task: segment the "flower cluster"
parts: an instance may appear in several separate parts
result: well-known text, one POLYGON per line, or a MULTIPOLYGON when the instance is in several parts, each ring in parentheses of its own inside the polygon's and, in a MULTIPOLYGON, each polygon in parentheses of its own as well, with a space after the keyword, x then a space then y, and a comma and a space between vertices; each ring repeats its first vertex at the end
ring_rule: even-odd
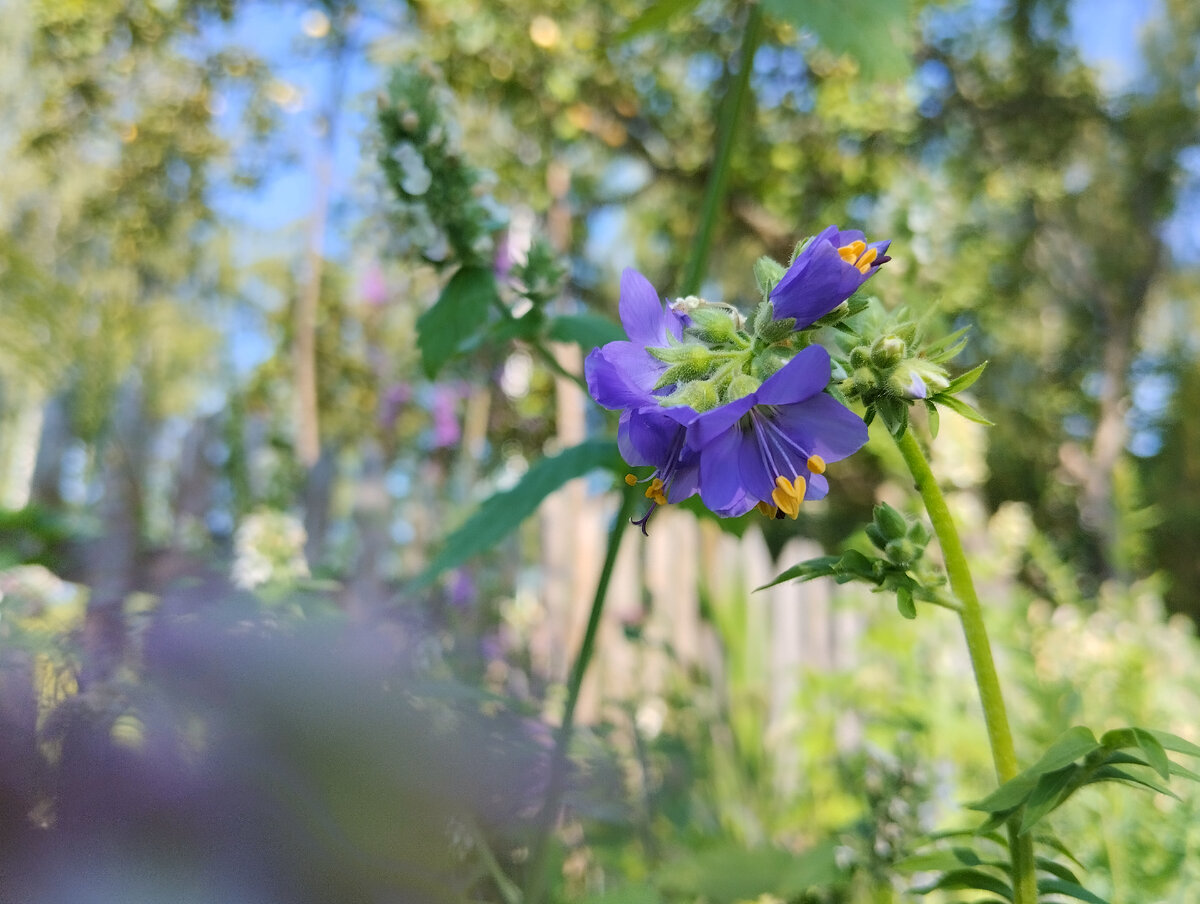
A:
POLYGON ((396 253, 403 254, 414 248, 428 261, 447 267, 454 262, 489 264, 493 251, 493 233, 505 224, 507 214, 490 194, 495 177, 468 164, 462 156, 460 126, 448 113, 455 101, 432 65, 424 64, 400 67, 394 71, 387 93, 378 99, 378 156, 381 170, 395 197, 389 210, 396 253))
POLYGON ((698 493, 707 508, 722 517, 736 517, 756 508, 769 517, 797 517, 802 501, 827 495, 826 466, 857 451, 868 439, 863 420, 826 392, 831 376, 831 359, 824 347, 810 344, 809 328, 844 311, 847 300, 886 260, 887 242, 867 243, 862 233, 829 228, 800 246, 788 269, 764 258, 755 269, 764 300, 748 321, 734 307, 689 296, 664 306, 652 285, 638 272, 626 269, 621 280, 620 317, 628 338, 592 351, 584 368, 590 393, 603 407, 621 410, 617 442, 628 464, 653 469, 642 481, 629 474, 628 484, 644 483, 652 506, 640 523, 643 527, 656 506, 678 502, 698 493))

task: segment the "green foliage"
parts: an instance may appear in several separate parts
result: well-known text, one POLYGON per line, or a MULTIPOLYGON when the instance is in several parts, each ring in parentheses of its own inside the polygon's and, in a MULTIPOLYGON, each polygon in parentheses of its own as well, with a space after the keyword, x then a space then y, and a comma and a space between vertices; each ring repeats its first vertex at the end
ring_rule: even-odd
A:
POLYGON ((485 323, 489 310, 499 301, 494 277, 490 269, 472 266, 466 266, 458 270, 446 285, 434 306, 422 314, 417 323, 417 343, 421 353, 423 368, 428 377, 435 377, 446 362, 458 352, 470 338, 478 334, 485 323))
POLYGON ((863 75, 869 79, 902 79, 911 72, 911 60, 907 38, 908 12, 907 3, 883 0, 763 0, 764 9, 802 29, 811 31, 824 47, 837 54, 846 54, 853 58, 863 75))
POLYGON ((443 549, 416 579, 416 584, 427 584, 443 572, 494 546, 535 510, 545 497, 568 481, 598 468, 622 469, 614 442, 594 439, 542 459, 531 466, 514 487, 491 496, 458 528, 443 541, 443 549))

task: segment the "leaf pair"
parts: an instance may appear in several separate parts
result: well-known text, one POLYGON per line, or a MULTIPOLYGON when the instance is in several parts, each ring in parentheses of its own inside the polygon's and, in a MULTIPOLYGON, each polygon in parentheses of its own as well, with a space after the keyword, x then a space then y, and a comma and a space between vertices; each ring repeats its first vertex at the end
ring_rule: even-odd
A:
POLYGON ((1150 776, 1152 772, 1165 782, 1174 774, 1200 782, 1200 776, 1171 761, 1166 754, 1167 750, 1200 758, 1200 747, 1172 734, 1133 727, 1109 731, 1097 739, 1089 729, 1079 726, 1070 729, 1057 739, 1036 763, 1019 774, 982 800, 968 806, 990 815, 981 830, 991 830, 1021 811, 1020 833, 1028 832, 1043 818, 1061 805, 1078 789, 1087 785, 1108 781, 1137 786, 1174 797, 1171 790, 1150 776))

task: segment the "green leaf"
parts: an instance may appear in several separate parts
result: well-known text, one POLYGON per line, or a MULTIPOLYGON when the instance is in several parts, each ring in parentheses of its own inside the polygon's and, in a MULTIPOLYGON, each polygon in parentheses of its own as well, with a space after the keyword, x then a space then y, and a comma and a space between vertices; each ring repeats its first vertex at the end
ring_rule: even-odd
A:
POLYGON ((676 16, 684 14, 699 4, 699 0, 661 0, 646 9, 615 37, 618 42, 625 41, 637 36, 660 28, 676 16))
POLYGON ((1077 875, 1069 868, 1055 861, 1048 858, 1039 856, 1035 858, 1037 867, 1043 871, 1051 873, 1058 878, 1075 883, 1079 882, 1077 875))
POLYGON ((929 360, 935 363, 943 363, 953 358, 965 347, 970 327, 964 327, 956 331, 926 345, 924 349, 924 356, 929 360))
POLYGON ((1077 782, 1083 769, 1073 764, 1055 772, 1042 774, 1026 802, 1020 829, 1022 834, 1028 831, 1045 816, 1055 809, 1078 787, 1077 782))
POLYGON ((953 890, 974 889, 986 891, 996 894, 1008 901, 1013 901, 1012 891, 1007 883, 992 874, 979 869, 960 869, 947 871, 932 884, 912 889, 913 893, 923 895, 936 890, 953 890))
POLYGON ((1076 883, 1062 879, 1057 878, 1040 880, 1037 884, 1039 894, 1057 894, 1072 897, 1093 904, 1111 904, 1107 900, 1102 898, 1076 883))
POLYGON ((1053 742, 1043 755, 1027 772, 1039 774, 1055 771, 1068 765, 1100 748, 1101 744, 1087 727, 1076 726, 1069 729, 1053 742))
POLYGON ((976 382, 982 374, 988 363, 985 361, 976 367, 962 374, 951 381, 948 386, 943 392, 949 394, 955 394, 964 391, 976 382))
POLYGON ((1006 814, 1020 806, 1028 797, 1036 786, 1039 776, 1027 771, 1019 774, 1001 786, 982 800, 968 804, 969 809, 998 814, 1006 814))
POLYGON ((417 585, 427 585, 443 571, 456 566, 499 542, 535 511, 545 497, 568 481, 598 468, 617 468, 620 461, 615 443, 610 440, 592 440, 567 449, 556 455, 542 459, 533 465, 513 488, 496 494, 485 500, 468 520, 445 539, 441 553, 416 579, 417 585))
POLYGON ((1115 749, 1135 747, 1141 750, 1145 755, 1147 763, 1165 780, 1169 780, 1171 764, 1161 743, 1149 732, 1140 728, 1117 729, 1107 732, 1100 738, 1101 742, 1106 748, 1115 749))
POLYGON ((971 421, 987 426, 993 426, 994 422, 989 420, 973 407, 955 396, 940 393, 934 397, 937 404, 947 407, 971 421))
POLYGON ((1155 730, 1148 730, 1149 734, 1154 737, 1165 750, 1175 752, 1194 757, 1200 757, 1200 746, 1178 736, 1167 732, 1155 730))
POLYGON ((1140 786, 1179 800, 1178 796, 1168 788, 1150 779, 1135 775, 1126 771, 1115 767, 1106 765, 1094 770, 1086 784, 1093 784, 1105 781, 1111 781, 1140 786))
POLYGON ((900 587, 896 589, 898 612, 905 618, 911 620, 917 618, 917 612, 912 591, 905 587, 900 587))
POLYGON ((436 303, 417 319, 417 344, 421 353, 423 369, 428 377, 434 378, 442 367, 484 324, 489 308, 498 297, 494 276, 490 269, 474 266, 464 266, 457 271, 444 288, 436 303))
POLYGON ((928 415, 928 422, 931 438, 936 439, 940 428, 940 415, 935 404, 927 400, 925 402, 928 415))
POLYGON ((908 50, 908 4, 902 0, 763 0, 763 7, 769 12, 815 35, 822 45, 836 54, 847 54, 855 59, 863 76, 869 79, 901 79, 911 72, 911 61, 908 50))
POLYGON ((1061 770, 1083 757, 1100 748, 1100 744, 1087 727, 1077 726, 1068 730, 1053 743, 1036 763, 1007 782, 983 800, 969 805, 973 809, 998 814, 1007 813, 1024 803, 1034 791, 1043 775, 1061 770))
POLYGON ((561 315, 552 319, 546 333, 547 339, 578 344, 585 351, 615 341, 625 339, 625 334, 621 327, 607 317, 594 314, 561 315))
POLYGON ((841 562, 841 556, 824 556, 799 563, 787 569, 768 583, 755 588, 757 592, 787 581, 794 580, 806 581, 825 576, 831 576, 835 574, 837 564, 841 562))

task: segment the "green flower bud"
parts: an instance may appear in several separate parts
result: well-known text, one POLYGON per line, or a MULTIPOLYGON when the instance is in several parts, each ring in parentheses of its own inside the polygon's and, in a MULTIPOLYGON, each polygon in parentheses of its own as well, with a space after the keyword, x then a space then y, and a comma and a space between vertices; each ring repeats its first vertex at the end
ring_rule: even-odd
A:
POLYGON ((852 367, 857 369, 870 367, 870 348, 866 346, 859 346, 851 351, 849 360, 852 367))
POLYGON ((773 352, 767 351, 758 354, 751 361, 750 375, 761 382, 765 382, 771 376, 783 367, 786 361, 773 352))
POLYGON ((773 259, 764 256, 759 258, 754 265, 754 273, 756 281, 764 299, 768 298, 771 292, 786 273, 786 268, 773 259))
POLYGON ((710 307, 698 307, 688 312, 692 323, 686 330, 687 335, 696 337, 703 342, 715 345, 719 345, 732 343, 737 332, 737 326, 730 312, 722 308, 710 307))
POLYGON ((884 550, 886 557, 893 563, 900 566, 908 566, 922 556, 922 550, 910 541, 906 539, 896 539, 888 542, 884 550))
POLYGON ((897 336, 890 335, 879 338, 872 346, 870 352, 871 363, 880 370, 887 370, 897 365, 903 360, 907 350, 906 342, 897 336))
POLYGON ((661 400, 661 404, 666 407, 687 406, 698 412, 709 411, 719 406, 720 402, 719 395, 716 388, 710 381, 702 380, 683 384, 677 390, 661 400))
POLYGON ((874 523, 878 525, 884 536, 891 540, 898 540, 907 537, 909 526, 907 519, 898 511, 886 503, 881 502, 874 508, 874 523))
POLYGON ((737 374, 730 381, 725 390, 725 402, 731 402, 755 392, 761 385, 761 381, 747 374, 737 374))

